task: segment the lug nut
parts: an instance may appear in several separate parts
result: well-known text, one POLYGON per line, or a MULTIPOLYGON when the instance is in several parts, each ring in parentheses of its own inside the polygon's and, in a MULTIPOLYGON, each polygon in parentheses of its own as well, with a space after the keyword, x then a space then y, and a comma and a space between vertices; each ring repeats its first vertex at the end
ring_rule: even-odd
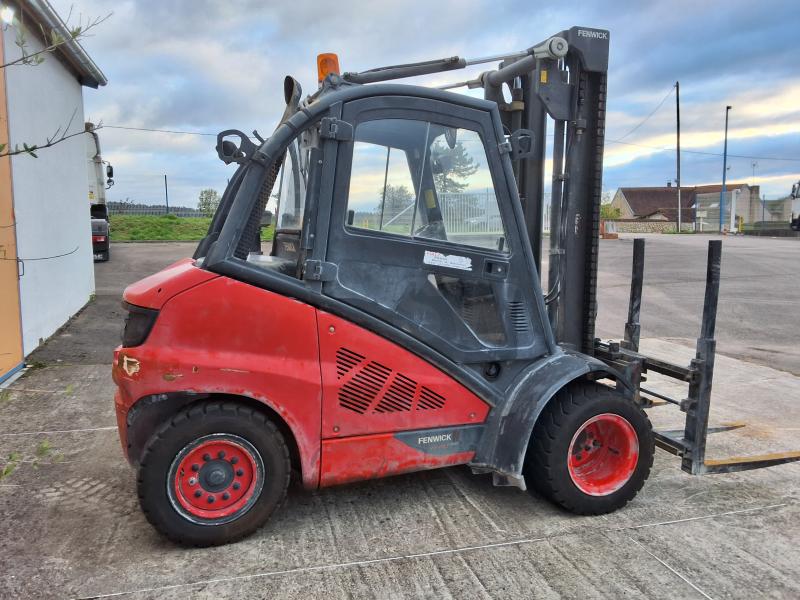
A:
POLYGON ((195 491, 194 496, 198 498, 202 496, 203 492, 199 489, 195 491))
POLYGON ((207 462, 211 460, 211 455, 207 453, 203 455, 203 460, 207 462))
POLYGON ((189 479, 189 484, 191 485, 195 485, 197 481, 196 478, 193 477, 189 479))
POLYGON ((208 495, 207 502, 210 504, 214 503, 215 499, 215 497, 210 495, 209 497, 208 495))
POLYGON ((224 459, 226 454, 225 451, 219 451, 218 454, 218 458, 220 459, 224 459))
POLYGON ((242 476, 244 475, 244 470, 240 468, 236 470, 236 475, 241 477, 242 476))
POLYGON ((195 472, 197 472, 201 469, 200 468, 198 464, 194 464, 191 466, 191 470, 195 472))
POLYGON ((237 464, 239 459, 235 456, 233 456, 232 458, 231 456, 230 463, 233 464, 237 464))
POLYGON ((223 493, 222 498, 224 500, 228 500, 230 498, 230 494, 228 492, 224 492, 226 493, 223 493))
POLYGON ((240 488, 241 487, 239 482, 234 482, 233 486, 232 486, 234 490, 239 490, 240 488))

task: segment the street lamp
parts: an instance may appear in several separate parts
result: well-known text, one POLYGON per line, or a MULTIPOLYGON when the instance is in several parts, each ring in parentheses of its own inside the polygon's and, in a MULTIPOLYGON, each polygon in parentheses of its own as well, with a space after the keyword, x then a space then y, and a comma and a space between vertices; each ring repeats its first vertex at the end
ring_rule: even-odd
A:
POLYGON ((725 119, 724 153, 723 154, 723 170, 722 187, 720 197, 720 205, 719 228, 720 233, 723 233, 724 229, 724 223, 725 219, 724 216, 725 206, 726 186, 727 164, 727 151, 728 129, 729 112, 732 106, 726 106, 725 119))

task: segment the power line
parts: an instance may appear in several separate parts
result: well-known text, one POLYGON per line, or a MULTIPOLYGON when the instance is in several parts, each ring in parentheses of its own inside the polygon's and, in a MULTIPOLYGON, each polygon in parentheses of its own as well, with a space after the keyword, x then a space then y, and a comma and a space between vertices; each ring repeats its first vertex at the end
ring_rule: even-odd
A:
POLYGON ((124 126, 119 126, 103 124, 102 127, 98 127, 99 130, 101 128, 116 129, 138 131, 179 134, 217 137, 217 134, 212 133, 198 132, 187 131, 148 128, 124 126))
POLYGON ((638 124, 625 134, 619 138, 621 140, 627 137, 633 133, 637 130, 649 120, 661 107, 674 90, 676 86, 672 86, 665 96, 653 110, 638 124))

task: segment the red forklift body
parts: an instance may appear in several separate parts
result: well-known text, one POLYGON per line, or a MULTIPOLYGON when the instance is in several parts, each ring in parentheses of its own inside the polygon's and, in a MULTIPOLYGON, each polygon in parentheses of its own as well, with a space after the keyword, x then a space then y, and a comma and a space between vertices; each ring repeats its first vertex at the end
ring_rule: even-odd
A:
POLYGON ((296 300, 201 270, 185 259, 127 289, 125 301, 140 307, 158 310, 157 324, 141 345, 116 350, 112 377, 117 385, 116 408, 123 447, 130 460, 135 462, 144 439, 130 439, 128 426, 146 428, 137 420, 148 411, 130 411, 133 406, 161 405, 172 410, 184 403, 215 395, 252 400, 265 405, 286 423, 297 445, 304 485, 309 488, 467 462, 472 458, 489 406, 466 388, 412 353, 362 328, 296 300), (437 437, 438 428, 455 426, 437 437))

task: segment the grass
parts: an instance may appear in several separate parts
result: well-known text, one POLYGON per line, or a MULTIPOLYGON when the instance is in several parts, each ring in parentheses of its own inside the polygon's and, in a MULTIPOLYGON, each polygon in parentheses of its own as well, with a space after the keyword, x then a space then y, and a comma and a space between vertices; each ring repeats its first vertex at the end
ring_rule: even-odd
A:
POLYGON ((203 238, 206 234, 211 221, 210 217, 181 218, 174 215, 152 216, 124 215, 111 215, 110 220, 110 233, 112 241, 197 241, 203 238))
MULTIPOLYGON (((110 219, 111 241, 199 241, 205 236, 211 221, 211 217, 199 217, 183 218, 173 215, 151 216, 123 215, 112 215, 110 219)), ((272 239, 273 228, 262 229, 262 240, 266 241, 272 239)))

